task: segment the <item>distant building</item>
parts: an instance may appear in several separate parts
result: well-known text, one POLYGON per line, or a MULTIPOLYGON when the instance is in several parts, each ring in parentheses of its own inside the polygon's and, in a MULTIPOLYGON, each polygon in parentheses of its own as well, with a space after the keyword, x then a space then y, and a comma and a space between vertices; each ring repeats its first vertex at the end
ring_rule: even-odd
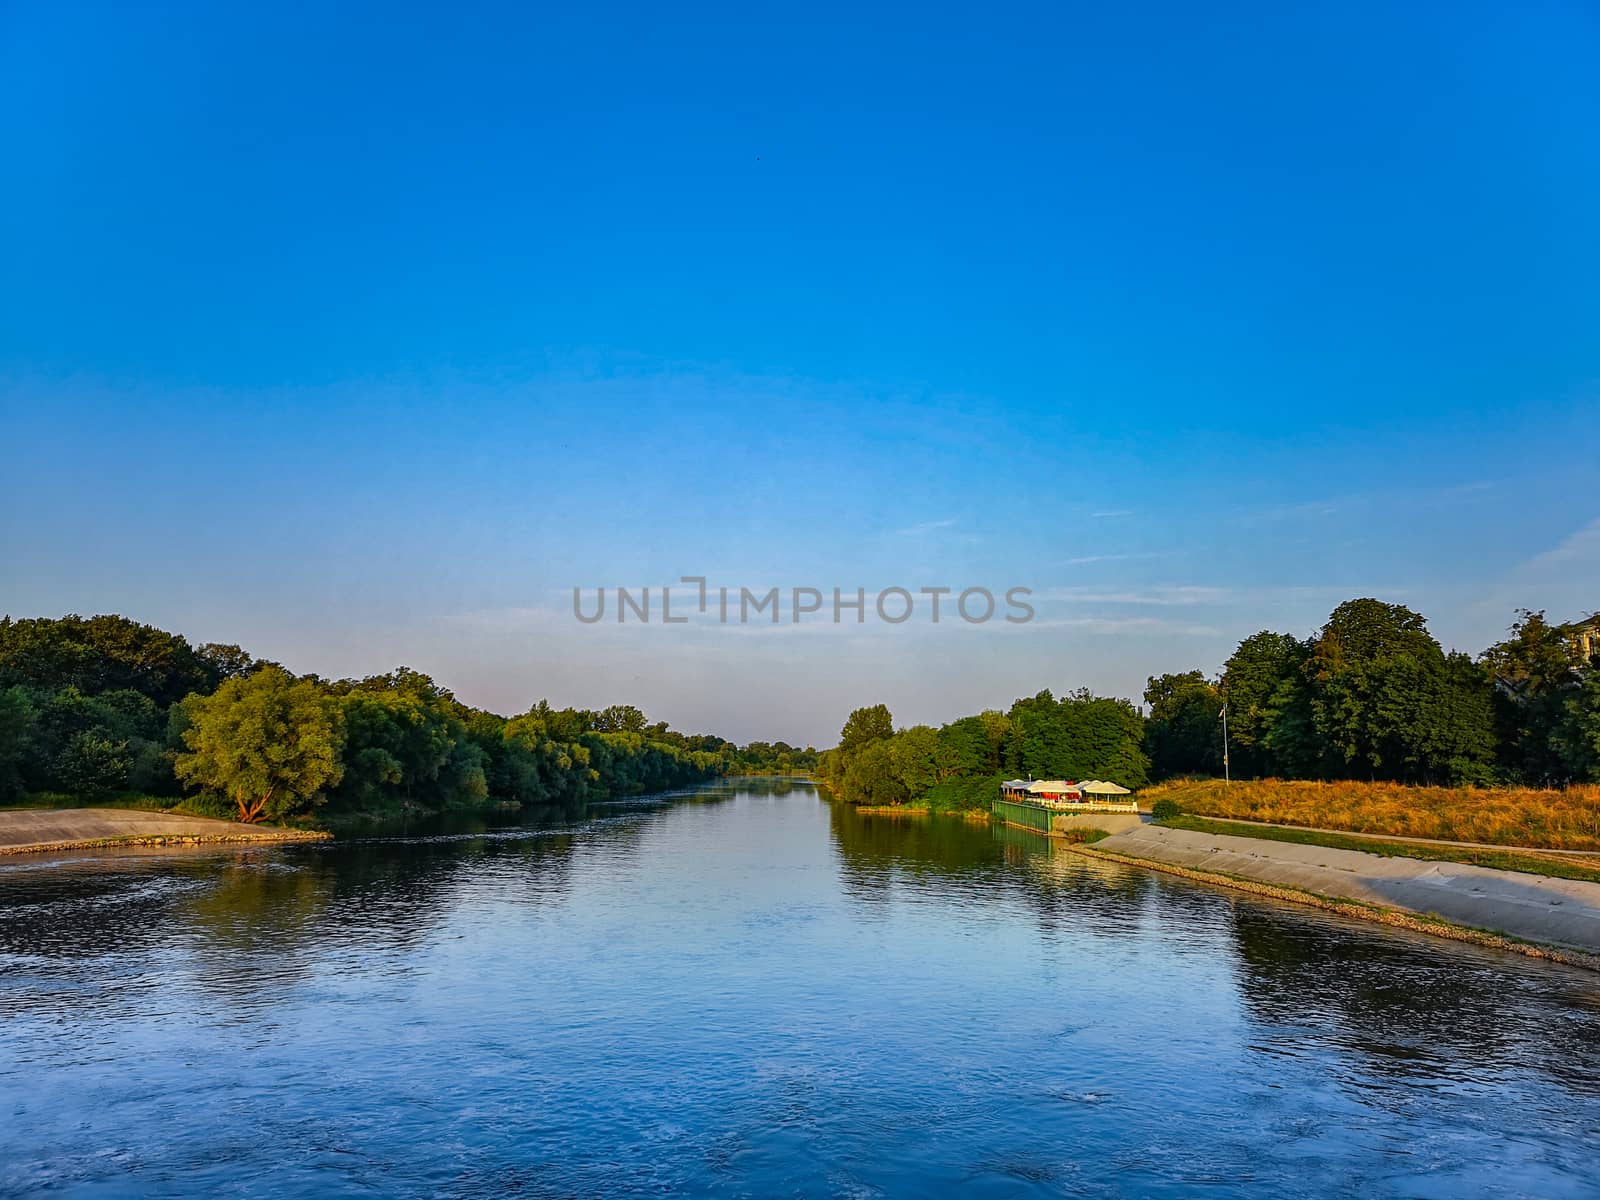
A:
POLYGON ((1562 627, 1562 632, 1566 634, 1570 645, 1580 661, 1586 662, 1596 655, 1600 655, 1600 613, 1596 613, 1587 618, 1562 627))

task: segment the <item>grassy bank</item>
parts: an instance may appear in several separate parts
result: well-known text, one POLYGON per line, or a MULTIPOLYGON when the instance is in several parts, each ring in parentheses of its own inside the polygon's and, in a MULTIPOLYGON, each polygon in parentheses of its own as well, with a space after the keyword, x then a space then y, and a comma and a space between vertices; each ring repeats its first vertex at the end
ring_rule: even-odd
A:
POLYGON ((1211 834, 1248 837, 1271 841, 1358 851, 1388 857, 1401 857, 1427 861, 1443 861, 1569 879, 1600 883, 1600 865, 1593 867, 1555 856, 1524 854, 1509 850, 1489 850, 1388 841, 1319 830, 1292 829, 1212 819, 1185 814, 1161 821, 1162 826, 1211 834))
POLYGON ((1387 783, 1279 781, 1241 781, 1228 785, 1219 780, 1183 781, 1156 785, 1139 793, 1142 805, 1169 798, 1191 815, 1309 825, 1325 830, 1488 843, 1505 846, 1600 851, 1600 784, 1561 789, 1411 787, 1387 783))

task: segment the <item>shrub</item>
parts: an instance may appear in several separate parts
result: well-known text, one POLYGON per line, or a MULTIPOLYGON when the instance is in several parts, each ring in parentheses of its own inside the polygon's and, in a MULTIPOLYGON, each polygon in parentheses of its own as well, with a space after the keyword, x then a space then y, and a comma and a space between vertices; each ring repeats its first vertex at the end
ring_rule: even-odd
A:
POLYGON ((1152 815, 1156 821, 1168 821, 1182 815, 1183 809, 1178 802, 1170 798, 1163 797, 1155 802, 1152 808, 1152 815))
POLYGON ((1061 835, 1068 844, 1085 844, 1099 841, 1109 836, 1108 832, 1103 829, 1091 827, 1074 826, 1062 831, 1061 835))
POLYGON ((935 784, 921 799, 931 811, 959 812, 988 810, 999 791, 1000 782, 1003 777, 998 775, 959 777, 935 784))

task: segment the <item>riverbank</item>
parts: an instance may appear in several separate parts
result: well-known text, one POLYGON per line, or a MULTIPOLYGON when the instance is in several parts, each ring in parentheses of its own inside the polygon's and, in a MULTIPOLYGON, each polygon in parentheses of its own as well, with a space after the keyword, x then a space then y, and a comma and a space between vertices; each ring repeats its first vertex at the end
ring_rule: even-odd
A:
POLYGON ((1314 906, 1374 921, 1600 970, 1600 884, 1454 863, 1385 857, 1372 853, 1150 826, 1112 834, 1090 846, 1068 846, 1073 851, 1314 906))
POLYGON ((1600 883, 1600 854, 1590 851, 1552 851, 1540 849, 1512 849, 1481 844, 1407 838, 1386 838, 1376 835, 1326 831, 1298 826, 1284 826, 1230 819, 1205 818, 1182 814, 1162 820, 1163 827, 1199 832, 1360 851, 1387 857, 1449 862, 1600 883))
POLYGON ((217 819, 173 813, 156 813, 133 809, 79 808, 71 809, 32 809, 0 811, 0 856, 128 846, 187 846, 214 843, 270 843, 327 840, 331 835, 326 832, 246 825, 217 819))
POLYGON ((865 805, 852 806, 853 810, 860 815, 903 817, 926 817, 934 815, 957 818, 969 823, 986 824, 991 820, 991 813, 985 809, 948 810, 913 804, 906 805, 880 806, 865 805))

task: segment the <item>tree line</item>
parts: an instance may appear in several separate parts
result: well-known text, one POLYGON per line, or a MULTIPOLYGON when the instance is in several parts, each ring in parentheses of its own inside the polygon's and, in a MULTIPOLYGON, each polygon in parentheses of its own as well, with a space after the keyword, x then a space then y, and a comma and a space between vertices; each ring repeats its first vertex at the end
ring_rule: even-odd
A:
POLYGON ((1007 711, 988 710, 936 728, 922 724, 895 731, 890 710, 882 704, 856 709, 845 722, 838 745, 818 756, 817 775, 838 798, 857 805, 892 806, 914 801, 932 809, 960 810, 987 807, 1003 777, 1114 779, 1133 789, 1149 782, 1151 761, 1144 747, 1145 720, 1132 703, 1079 690, 1058 700, 1049 690, 1014 702, 1007 711))
POLYGON ((681 733, 625 704, 599 710, 555 709, 545 700, 510 718, 465 705, 427 675, 405 668, 358 680, 322 680, 254 657, 236 645, 205 644, 115 615, 0 621, 0 802, 31 792, 94 800, 129 793, 176 798, 192 792, 192 803, 249 821, 292 819, 321 807, 356 812, 459 808, 496 804, 580 806, 587 801, 675 788, 730 774, 805 771, 816 753, 780 743, 754 743, 746 749, 715 735, 681 733))
POLYGON ((914 726, 897 731, 885 705, 856 709, 844 725, 838 745, 819 756, 818 774, 837 797, 856 804, 893 805, 914 801, 935 809, 986 807, 1002 777, 1105 778, 1131 788, 1174 775, 1223 775, 1226 766, 1236 778, 1353 779, 1421 784, 1554 787, 1600 780, 1600 655, 1584 658, 1573 626, 1551 623, 1542 612, 1521 611, 1505 639, 1475 657, 1442 649, 1421 615, 1404 606, 1363 597, 1340 604, 1312 637, 1263 630, 1244 639, 1214 678, 1196 670, 1150 677, 1143 695, 1144 707, 1079 690, 1058 701, 1048 692, 939 727, 914 726))

